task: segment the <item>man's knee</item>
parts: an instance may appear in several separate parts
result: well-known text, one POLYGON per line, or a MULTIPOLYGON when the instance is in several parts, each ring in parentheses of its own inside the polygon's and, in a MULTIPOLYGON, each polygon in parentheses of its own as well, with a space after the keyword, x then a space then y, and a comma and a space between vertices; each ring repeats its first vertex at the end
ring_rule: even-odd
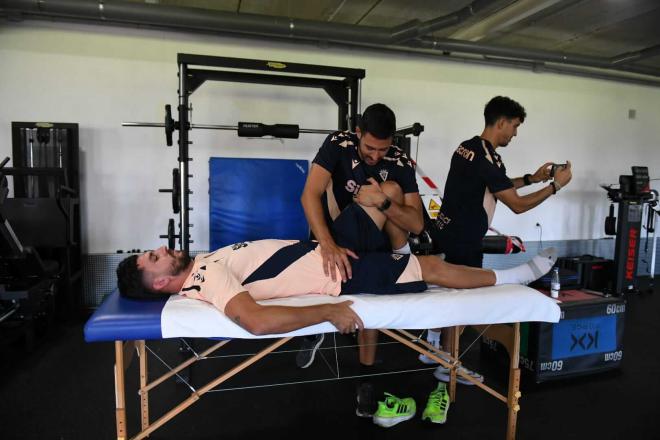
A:
POLYGON ((447 269, 447 264, 441 257, 434 255, 430 255, 426 256, 417 256, 420 265, 423 279, 426 283, 441 285, 444 280, 444 276, 447 269))
POLYGON ((390 199, 395 201, 402 204, 404 196, 403 191, 399 184, 393 181, 385 181, 380 184, 381 189, 390 199))

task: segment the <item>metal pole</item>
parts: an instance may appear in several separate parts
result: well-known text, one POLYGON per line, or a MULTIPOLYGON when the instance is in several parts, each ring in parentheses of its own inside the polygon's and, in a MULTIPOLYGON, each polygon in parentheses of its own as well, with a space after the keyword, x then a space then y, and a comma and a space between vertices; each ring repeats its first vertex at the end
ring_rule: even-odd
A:
POLYGON ((179 237, 179 246, 180 250, 189 251, 189 187, 188 183, 189 153, 189 132, 188 107, 189 105, 187 83, 187 64, 181 63, 179 66, 179 105, 178 109, 179 113, 179 167, 181 183, 180 202, 181 200, 179 237))
MULTIPOLYGON (((656 233, 657 229, 654 228, 652 242, 653 242, 652 249, 651 264, 650 271, 650 275, 651 283, 653 283, 653 281, 655 274, 655 267, 656 253, 657 245, 656 238, 656 233)), ((650 207, 651 210, 654 211, 653 215, 654 215, 658 214, 650 207)))

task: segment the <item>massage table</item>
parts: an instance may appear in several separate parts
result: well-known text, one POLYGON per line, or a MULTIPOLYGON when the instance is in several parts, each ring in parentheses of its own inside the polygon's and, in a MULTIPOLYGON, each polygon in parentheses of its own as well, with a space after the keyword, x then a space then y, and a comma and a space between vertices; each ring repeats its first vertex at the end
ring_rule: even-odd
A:
MULTIPOLYGON (((138 440, 146 437, 195 402, 203 395, 278 348, 295 336, 332 332, 337 331, 330 323, 326 322, 288 333, 263 336, 253 335, 238 326, 212 306, 204 302, 174 295, 166 301, 136 301, 123 298, 115 290, 101 305, 85 325, 84 333, 86 342, 114 341, 115 351, 116 437, 121 440, 127 439, 125 400, 125 372, 131 362, 133 353, 137 351, 139 358, 139 387, 142 430, 131 438, 138 440), (190 394, 191 396, 153 422, 149 416, 149 391, 194 363, 208 356, 233 339, 252 339, 271 338, 276 341, 190 394), (213 346, 187 360, 155 380, 148 382, 146 341, 181 337, 210 338, 219 340, 213 346)), ((265 304, 298 306, 352 300, 354 309, 362 319, 366 328, 378 329, 395 340, 451 369, 449 390, 452 401, 456 399, 456 376, 460 375, 506 404, 508 409, 507 439, 514 440, 520 399, 519 340, 520 322, 559 322, 560 310, 556 301, 533 289, 518 285, 502 285, 475 289, 452 289, 432 287, 425 293, 389 295, 345 295, 337 297, 312 295, 261 301, 265 304), (457 326, 473 326, 484 335, 501 343, 510 354, 508 389, 505 396, 486 384, 475 380, 458 369, 460 364, 457 326), (406 330, 451 327, 449 349, 444 360, 433 346, 406 330)))

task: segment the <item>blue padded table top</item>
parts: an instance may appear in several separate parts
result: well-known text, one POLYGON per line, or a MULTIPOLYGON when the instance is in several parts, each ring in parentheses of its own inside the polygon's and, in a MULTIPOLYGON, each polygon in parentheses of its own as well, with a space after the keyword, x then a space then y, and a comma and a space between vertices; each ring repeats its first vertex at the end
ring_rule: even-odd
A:
POLYGON ((84 329, 84 338, 88 342, 127 340, 149 340, 162 339, 161 322, 161 313, 167 300, 142 301, 126 299, 120 296, 119 292, 116 288, 103 302, 86 323, 84 329))

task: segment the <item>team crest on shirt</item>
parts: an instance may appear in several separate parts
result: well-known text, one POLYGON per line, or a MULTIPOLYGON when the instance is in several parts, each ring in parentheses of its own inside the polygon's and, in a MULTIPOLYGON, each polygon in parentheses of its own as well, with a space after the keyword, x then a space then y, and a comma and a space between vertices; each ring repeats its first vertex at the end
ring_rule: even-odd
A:
POLYGON ((385 181, 386 181, 389 173, 387 169, 381 169, 379 172, 379 174, 382 180, 385 181))
POLYGON ((203 272, 207 269, 204 265, 203 267, 200 267, 199 271, 194 273, 193 273, 191 277, 194 282, 199 283, 204 283, 205 279, 203 272))
POLYGON ((391 256, 394 261, 397 261, 404 257, 404 254, 392 253, 391 256))

